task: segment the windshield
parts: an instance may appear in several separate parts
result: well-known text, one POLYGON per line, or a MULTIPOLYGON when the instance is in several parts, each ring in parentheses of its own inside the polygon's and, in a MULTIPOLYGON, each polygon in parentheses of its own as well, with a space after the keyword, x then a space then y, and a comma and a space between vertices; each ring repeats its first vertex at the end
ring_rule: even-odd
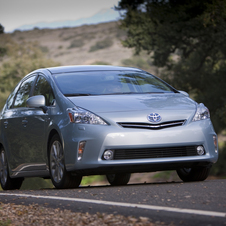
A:
POLYGON ((90 71, 86 72, 79 72, 67 73, 55 74, 54 77, 57 84, 62 93, 66 96, 98 95, 133 94, 154 93, 158 93, 175 92, 174 89, 156 77, 148 73, 143 73, 131 71, 90 71))

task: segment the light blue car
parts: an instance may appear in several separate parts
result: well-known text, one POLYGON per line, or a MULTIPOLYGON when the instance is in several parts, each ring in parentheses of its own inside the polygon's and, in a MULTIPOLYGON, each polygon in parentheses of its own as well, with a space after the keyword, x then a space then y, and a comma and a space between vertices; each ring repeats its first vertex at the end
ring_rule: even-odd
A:
POLYGON ((167 170, 176 170, 180 178, 184 181, 201 181, 207 179, 211 166, 218 160, 218 151, 217 136, 211 123, 209 111, 203 104, 199 104, 189 98, 188 94, 182 91, 178 91, 163 81, 151 74, 137 68, 106 66, 67 66, 42 69, 34 71, 24 77, 9 96, 0 116, 0 175, 1 185, 4 190, 13 189, 19 189, 25 177, 36 177, 51 178, 52 182, 56 188, 70 188, 79 187, 83 175, 106 175, 107 179, 111 185, 124 185, 128 183, 131 173, 160 171, 167 170))

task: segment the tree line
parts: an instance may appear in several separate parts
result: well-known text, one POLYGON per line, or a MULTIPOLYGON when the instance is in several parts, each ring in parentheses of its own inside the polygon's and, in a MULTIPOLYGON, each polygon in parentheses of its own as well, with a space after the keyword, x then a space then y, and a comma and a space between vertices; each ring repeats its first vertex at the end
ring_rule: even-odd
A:
MULTIPOLYGON (((222 0, 204 0, 200 1, 194 0, 121 0, 115 8, 121 13, 122 17, 120 28, 126 30, 127 34, 127 38, 123 41, 123 46, 134 49, 137 55, 142 51, 146 51, 152 59, 153 64, 159 68, 159 76, 163 78, 177 89, 187 91, 193 99, 198 102, 202 102, 209 108, 214 126, 217 133, 225 132, 226 124, 226 45, 225 39, 226 35, 226 1, 222 0)), ((224 163, 226 159, 226 145, 220 144, 221 151, 217 169, 215 169, 216 174, 226 174, 226 168, 224 163)))

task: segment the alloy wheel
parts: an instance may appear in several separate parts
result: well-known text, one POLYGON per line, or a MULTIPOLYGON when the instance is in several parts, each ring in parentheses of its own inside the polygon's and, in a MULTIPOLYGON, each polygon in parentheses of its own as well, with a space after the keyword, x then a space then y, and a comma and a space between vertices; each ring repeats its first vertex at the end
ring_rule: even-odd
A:
POLYGON ((4 186, 6 184, 7 180, 8 173, 7 162, 5 155, 5 151, 3 150, 1 151, 0 160, 0 176, 1 182, 4 186))
POLYGON ((56 183, 62 182, 60 181, 62 180, 64 173, 64 160, 63 149, 61 143, 57 140, 55 140, 52 145, 51 147, 50 154, 50 168, 53 179, 56 183))

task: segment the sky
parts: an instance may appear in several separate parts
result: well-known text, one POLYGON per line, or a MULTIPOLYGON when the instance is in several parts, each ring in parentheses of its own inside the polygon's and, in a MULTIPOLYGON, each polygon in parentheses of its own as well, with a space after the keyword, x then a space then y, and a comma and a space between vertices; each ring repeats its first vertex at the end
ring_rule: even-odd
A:
POLYGON ((4 31, 9 32, 23 25, 36 23, 39 22, 48 22, 70 20, 77 20, 77 19, 90 17, 97 13, 103 9, 108 9, 118 5, 119 0, 0 0, 0 24, 4 27, 4 31))

